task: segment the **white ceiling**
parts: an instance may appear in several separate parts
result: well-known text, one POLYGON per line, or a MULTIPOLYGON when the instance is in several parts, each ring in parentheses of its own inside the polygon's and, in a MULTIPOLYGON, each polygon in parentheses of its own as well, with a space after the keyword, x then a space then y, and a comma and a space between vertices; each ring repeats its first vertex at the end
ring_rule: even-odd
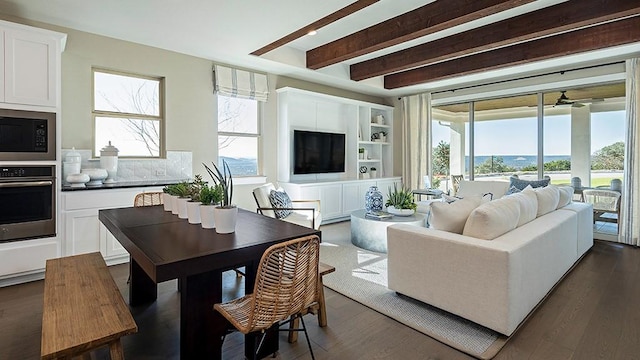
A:
POLYGON ((319 30, 317 35, 303 37, 260 57, 248 54, 353 2, 352 0, 152 0, 0 0, 0 13, 70 28, 174 51, 254 70, 287 76, 377 96, 399 96, 431 90, 439 90, 503 79, 516 76, 547 72, 574 66, 608 62, 625 58, 633 54, 640 54, 639 44, 536 63, 532 66, 521 66, 392 90, 384 90, 381 77, 358 82, 353 81, 348 78, 348 65, 395 50, 438 38, 547 6, 567 1, 565 0, 539 0, 527 5, 419 39, 316 71, 306 69, 304 51, 429 3, 435 0, 382 0, 370 6, 319 30))

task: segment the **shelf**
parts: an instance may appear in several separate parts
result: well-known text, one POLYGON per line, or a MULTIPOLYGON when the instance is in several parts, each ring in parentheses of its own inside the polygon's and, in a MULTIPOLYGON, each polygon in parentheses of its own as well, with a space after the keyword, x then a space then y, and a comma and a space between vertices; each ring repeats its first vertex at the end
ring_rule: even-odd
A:
POLYGON ((358 162, 379 162, 382 160, 378 159, 358 159, 358 162))
POLYGON ((364 145, 389 145, 392 143, 388 142, 383 142, 365 141, 360 141, 357 143, 364 145))
POLYGON ((370 124, 371 127, 386 128, 390 128, 390 125, 383 124, 371 123, 370 124))

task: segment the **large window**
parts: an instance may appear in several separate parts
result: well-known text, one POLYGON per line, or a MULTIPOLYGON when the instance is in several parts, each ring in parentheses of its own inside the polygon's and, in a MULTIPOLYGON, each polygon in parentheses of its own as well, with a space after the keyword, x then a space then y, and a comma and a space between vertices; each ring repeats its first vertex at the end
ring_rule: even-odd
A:
POLYGON ((229 166, 231 173, 235 176, 254 176, 260 174, 259 161, 259 153, 260 127, 259 106, 258 101, 218 95, 218 160, 220 165, 224 159, 229 166))
POLYGON ((163 155, 164 148, 163 131, 164 114, 163 103, 164 82, 162 78, 147 77, 139 75, 126 74, 94 69, 93 74, 93 103, 94 135, 94 154, 99 157, 100 149, 110 142, 119 149, 119 156, 128 157, 159 157, 163 155))

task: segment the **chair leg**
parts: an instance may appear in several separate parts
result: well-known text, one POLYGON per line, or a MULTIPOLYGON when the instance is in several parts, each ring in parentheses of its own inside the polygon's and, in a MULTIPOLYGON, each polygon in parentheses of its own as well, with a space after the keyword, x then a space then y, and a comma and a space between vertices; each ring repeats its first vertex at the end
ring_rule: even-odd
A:
POLYGON ((258 355, 263 344, 264 340, 266 336, 266 332, 262 332, 262 334, 260 338, 260 340, 254 354, 253 355, 253 359, 251 360, 258 360, 258 355))
POLYGON ((318 303, 319 303, 318 314, 317 313, 318 319, 318 323, 320 327, 326 327, 327 325, 326 307, 325 305, 324 288, 322 279, 321 275, 318 280, 319 282, 318 287, 319 285, 318 294, 319 298, 318 303))
POLYGON ((301 322, 302 326, 307 342, 310 352, 312 360, 316 360, 315 359, 312 348, 308 333, 307 332, 303 317, 301 316, 303 315, 298 315, 299 318, 301 322))

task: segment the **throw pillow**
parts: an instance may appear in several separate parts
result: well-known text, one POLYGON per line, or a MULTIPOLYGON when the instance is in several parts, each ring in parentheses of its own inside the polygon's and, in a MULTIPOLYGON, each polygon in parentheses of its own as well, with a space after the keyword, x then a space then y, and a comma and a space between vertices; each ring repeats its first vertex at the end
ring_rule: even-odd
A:
POLYGON ((535 219, 537 215, 538 205, 538 201, 535 192, 532 187, 528 186, 520 192, 511 195, 511 197, 515 198, 518 202, 520 209, 520 215, 517 226, 518 227, 531 221, 535 219))
POLYGON ((558 186, 559 194, 559 202, 557 208, 560 208, 565 206, 571 203, 573 198, 574 190, 574 188, 570 186, 558 186))
POLYGON ((550 181, 550 179, 535 180, 531 181, 519 179, 520 178, 510 177, 510 183, 509 187, 515 187, 520 190, 522 190, 529 185, 533 188, 535 188, 544 187, 548 185, 550 181))
POLYGON ((520 215, 520 208, 519 201, 513 197, 506 197, 483 204, 474 209, 469 216, 465 224, 462 235, 488 240, 491 240, 516 228, 520 215))
MULTIPOLYGON (((273 208, 292 208, 292 204, 291 200, 286 192, 282 191, 271 190, 269 195, 269 199, 270 203, 273 208)), ((274 209, 274 211, 276 218, 281 219, 285 218, 291 214, 293 210, 280 210, 274 209)))
POLYGON ((522 191, 522 189, 516 188, 518 187, 512 185, 506 193, 505 196, 508 195, 510 195, 518 193, 522 191))
POLYGON ((482 197, 478 196, 470 196, 450 203, 442 202, 435 202, 431 203, 431 208, 429 222, 431 228, 461 234, 463 230, 468 217, 471 212, 483 202, 482 197))
POLYGON ((558 205, 560 196, 558 188, 555 186, 546 186, 548 187, 538 188, 534 189, 538 202, 538 206, 537 217, 541 216, 555 210, 558 205))

